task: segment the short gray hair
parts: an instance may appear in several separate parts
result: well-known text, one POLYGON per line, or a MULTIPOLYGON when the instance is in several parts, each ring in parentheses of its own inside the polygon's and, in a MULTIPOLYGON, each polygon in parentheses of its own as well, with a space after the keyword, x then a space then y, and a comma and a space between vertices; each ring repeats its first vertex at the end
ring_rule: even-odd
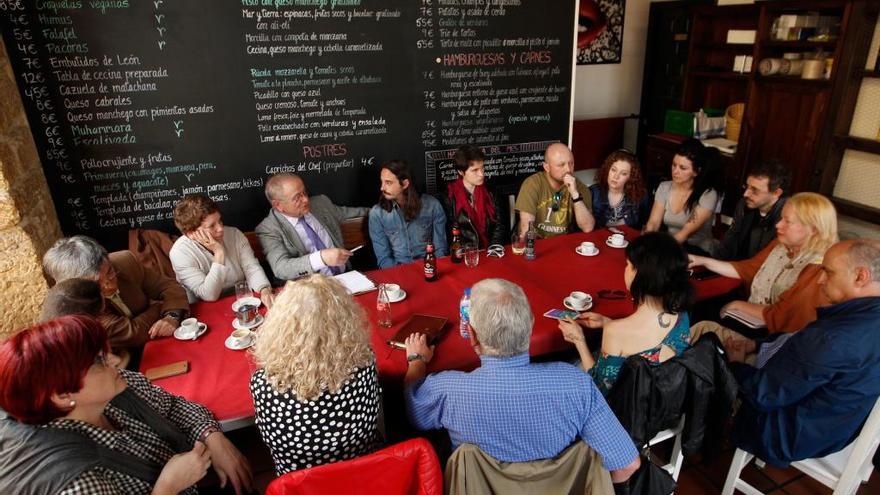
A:
POLYGON ((47 275, 54 279, 56 283, 73 278, 81 278, 94 279, 98 277, 102 264, 107 258, 107 251, 93 239, 86 236, 79 235, 60 239, 46 253, 43 258, 43 268, 47 275))
POLYGON ((850 265, 854 268, 859 267, 863 267, 868 270, 872 281, 876 283, 880 283, 880 241, 867 239, 854 240, 847 251, 850 265))
POLYGON ((265 194, 267 199, 270 203, 274 200, 284 199, 279 197, 282 191, 285 180, 297 179, 301 181, 303 180, 296 174, 288 172, 283 172, 271 176, 267 181, 265 187, 265 194))
POLYGON ((505 357, 528 352, 534 318, 527 299, 521 287, 507 280, 496 278, 483 280, 473 286, 471 293, 470 322, 486 355, 505 357))

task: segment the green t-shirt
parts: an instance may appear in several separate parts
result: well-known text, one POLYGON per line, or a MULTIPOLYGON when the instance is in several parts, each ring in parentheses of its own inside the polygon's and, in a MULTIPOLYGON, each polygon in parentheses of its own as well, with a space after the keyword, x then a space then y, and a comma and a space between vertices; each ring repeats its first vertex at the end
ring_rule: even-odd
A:
MULTIPOLYGON (((526 179, 522 184, 514 207, 518 210, 535 216, 535 227, 542 238, 546 238, 568 233, 570 225, 575 221, 572 199, 567 187, 563 186, 557 191, 553 190, 545 176, 545 171, 539 171, 526 179)), ((581 181, 576 179, 576 187, 588 210, 592 211, 591 202, 591 196, 587 187, 581 181)))

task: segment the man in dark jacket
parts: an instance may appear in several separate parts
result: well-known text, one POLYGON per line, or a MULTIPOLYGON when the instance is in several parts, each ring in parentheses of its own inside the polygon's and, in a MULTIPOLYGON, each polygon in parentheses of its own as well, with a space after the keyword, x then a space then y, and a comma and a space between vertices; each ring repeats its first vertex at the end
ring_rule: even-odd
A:
POLYGON ((776 237, 775 225, 780 219, 790 182, 790 172, 785 164, 777 160, 771 160, 762 163, 748 174, 744 189, 743 196, 737 205, 731 226, 718 246, 713 251, 712 256, 717 259, 726 260, 740 260, 752 258, 776 237))
POLYGON ((735 421, 733 436, 735 445, 774 465, 785 466, 793 461, 824 456, 838 451, 855 439, 880 394, 880 266, 880 240, 856 240, 837 243, 828 250, 823 261, 822 290, 833 305, 818 308, 818 318, 799 332, 781 336, 785 341, 771 357, 762 360, 762 354, 768 351, 767 343, 760 347, 758 361, 767 360, 761 369, 741 363, 742 350, 728 348, 732 369, 740 385, 742 404, 735 421))

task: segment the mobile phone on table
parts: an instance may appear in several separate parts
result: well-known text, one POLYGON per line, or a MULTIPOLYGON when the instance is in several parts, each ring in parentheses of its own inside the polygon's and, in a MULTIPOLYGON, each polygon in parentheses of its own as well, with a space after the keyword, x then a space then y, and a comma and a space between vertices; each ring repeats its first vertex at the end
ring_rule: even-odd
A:
POLYGON ((188 361, 180 361, 174 363, 152 368, 146 370, 144 374, 146 378, 152 381, 163 378, 179 375, 188 372, 189 365, 188 361))
POLYGON ((557 309, 552 309, 548 311, 542 316, 550 318, 561 320, 566 318, 575 319, 579 316, 579 313, 573 311, 557 309))

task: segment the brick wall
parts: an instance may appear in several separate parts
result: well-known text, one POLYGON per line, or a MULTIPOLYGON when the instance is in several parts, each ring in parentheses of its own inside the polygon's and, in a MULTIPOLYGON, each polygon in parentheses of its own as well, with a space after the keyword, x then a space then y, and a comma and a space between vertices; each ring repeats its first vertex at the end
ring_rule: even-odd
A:
POLYGON ((0 38, 0 301, 0 338, 4 338, 15 331, 33 323, 37 318, 47 287, 40 265, 41 256, 61 234, 54 207, 22 104, 5 47, 0 38))

